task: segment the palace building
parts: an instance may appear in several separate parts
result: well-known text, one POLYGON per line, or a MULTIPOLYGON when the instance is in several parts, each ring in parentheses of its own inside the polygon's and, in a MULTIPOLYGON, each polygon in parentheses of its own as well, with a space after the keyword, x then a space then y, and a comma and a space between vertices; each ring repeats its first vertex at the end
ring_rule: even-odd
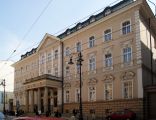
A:
MULTIPOLYGON (((153 86, 156 84, 155 74, 156 70, 155 68, 156 48, 156 19, 146 1, 147 0, 122 0, 122 1, 114 5, 106 7, 102 12, 91 16, 86 20, 69 29, 57 36, 54 36, 47 33, 45 35, 37 48, 35 48, 23 55, 22 55, 20 60, 13 64, 15 69, 14 88, 14 105, 19 104, 20 108, 27 112, 34 112, 34 110, 41 110, 42 112, 59 110, 65 113, 72 113, 72 109, 79 109, 80 95, 80 66, 76 63, 77 61, 78 53, 81 52, 83 57, 81 74, 82 76, 82 106, 84 115, 89 115, 93 109, 97 117, 98 116, 104 116, 109 109, 112 112, 123 109, 130 109, 136 112, 138 117, 142 119, 144 112, 145 112, 153 109, 146 100, 148 93, 145 88, 149 86, 153 88, 152 90, 156 91, 153 86), (73 65, 69 65, 70 58, 72 58, 74 63, 73 65)), ((156 117, 151 111, 150 115, 156 117)), ((150 90, 152 89, 146 88, 150 90)))

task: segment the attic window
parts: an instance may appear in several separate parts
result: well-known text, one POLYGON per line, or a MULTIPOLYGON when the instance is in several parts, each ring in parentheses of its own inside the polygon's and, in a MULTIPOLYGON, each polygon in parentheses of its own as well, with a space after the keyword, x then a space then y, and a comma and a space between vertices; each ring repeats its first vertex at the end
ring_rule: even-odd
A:
POLYGON ((109 15, 111 12, 110 8, 109 10, 108 8, 105 12, 105 16, 109 15))
POLYGON ((71 32, 69 29, 67 32, 67 34, 68 36, 71 32))
POLYGON ((82 25, 80 23, 77 28, 77 29, 81 29, 82 27, 82 25))
POLYGON ((90 24, 91 23, 95 21, 95 18, 93 16, 90 20, 90 24))

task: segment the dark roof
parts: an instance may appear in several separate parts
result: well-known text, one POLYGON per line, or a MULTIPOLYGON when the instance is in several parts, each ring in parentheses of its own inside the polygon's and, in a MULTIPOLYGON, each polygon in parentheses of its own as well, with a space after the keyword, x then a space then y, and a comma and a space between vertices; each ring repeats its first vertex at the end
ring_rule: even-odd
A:
POLYGON ((21 60, 31 55, 36 52, 37 48, 33 48, 31 51, 27 52, 25 53, 27 54, 21 55, 21 60))
POLYGON ((71 34, 79 30, 80 29, 85 27, 91 24, 96 21, 97 21, 110 14, 130 4, 135 0, 122 0, 122 1, 112 6, 110 6, 106 7, 103 11, 95 15, 90 16, 88 19, 81 23, 79 23, 75 26, 74 27, 69 29, 69 28, 64 32, 57 36, 58 38, 62 39, 71 34))
MULTIPOLYGON (((82 22, 79 22, 78 24, 71 28, 69 28, 64 32, 57 36, 58 38, 62 39, 81 29, 99 20, 120 9, 132 3, 133 2, 135 1, 133 0, 122 0, 122 1, 112 6, 110 6, 106 7, 103 11, 95 15, 90 16, 88 19, 82 22)), ((32 50, 23 55, 21 55, 21 60, 31 55, 36 52, 37 48, 33 48, 32 50)))

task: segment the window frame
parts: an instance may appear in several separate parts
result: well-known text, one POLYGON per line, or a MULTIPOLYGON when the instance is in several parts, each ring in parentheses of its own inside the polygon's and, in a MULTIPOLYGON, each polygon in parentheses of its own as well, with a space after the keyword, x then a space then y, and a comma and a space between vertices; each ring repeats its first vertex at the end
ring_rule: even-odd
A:
POLYGON ((131 26, 132 28, 131 23, 131 19, 127 19, 121 22, 121 35, 126 35, 130 33, 131 33, 132 29, 131 26), (123 29, 124 29, 123 26, 124 28, 123 24, 127 22, 130 22, 130 24, 125 26, 126 28, 126 32, 124 34, 123 29), (129 32, 127 32, 127 27, 130 27, 129 32))
POLYGON ((70 54, 70 47, 66 47, 65 50, 65 56, 69 56, 70 54))
POLYGON ((96 57, 97 56, 93 55, 89 57, 88 62, 89 64, 88 65, 89 71, 93 71, 96 70, 96 57), (94 61, 91 61, 94 63, 90 63, 90 59, 91 60, 94 59, 94 61), (92 66, 92 67, 91 68, 91 66, 92 66))
POLYGON ((54 50, 54 58, 57 59, 58 57, 58 49, 54 50))
POLYGON ((78 102, 79 104, 80 100, 80 88, 76 88, 75 91, 75 102, 78 102), (79 97, 77 96, 79 93, 79 97), (77 93, 77 91, 78 91, 78 92, 77 93))
POLYGON ((90 36, 92 37, 89 37, 88 47, 91 48, 93 48, 95 45, 95 36, 90 36), (92 38, 94 39, 91 39, 92 38))
POLYGON ((104 100, 110 101, 108 100, 113 100, 113 85, 113 81, 108 81, 110 82, 105 82, 104 85, 104 100), (110 85, 111 83, 112 87, 111 85, 112 88, 111 93, 112 91, 111 95, 112 95, 110 99, 110 96, 107 100, 106 93, 106 85, 109 84, 110 85))
POLYGON ((132 62, 132 47, 131 46, 127 46, 122 48, 122 56, 124 57, 122 58, 123 60, 122 61, 123 61, 123 64, 130 64, 132 62), (131 51, 130 52, 127 50, 127 53, 124 53, 124 50, 130 48, 131 51), (129 55, 130 54, 130 56, 129 55), (125 59, 125 58, 127 58, 125 59), (129 59, 130 58, 130 60, 129 59), (125 60, 126 60, 126 61, 125 60))
MULTIPOLYGON (((122 98, 125 99, 133 99, 133 80, 126 80, 122 81, 122 98), (124 92, 124 83, 129 83, 127 82, 131 82, 131 98, 128 91, 128 97, 127 98, 123 95, 125 95, 124 92)), ((128 88, 129 90, 129 87, 128 88)))
POLYGON ((112 40, 112 28, 109 28, 107 29, 103 32, 104 36, 104 41, 106 42, 112 40), (108 33, 104 33, 108 30, 110 30, 110 32, 108 33), (105 37, 108 36, 109 34, 110 36, 110 39, 105 39, 108 38, 109 38, 109 37, 105 37))
POLYGON ((93 86, 89 86, 88 89, 88 101, 93 102, 91 101, 96 101, 96 86, 94 84, 93 86), (90 93, 92 93, 92 96, 94 92, 94 96, 93 97, 95 98, 92 99, 90 93), (91 90, 93 90, 89 88, 93 87, 92 88, 94 87, 95 88, 94 91, 89 91, 91 90))
POLYGON ((105 68, 109 68, 113 66, 113 58, 112 53, 107 53, 105 54, 104 55, 104 62, 105 68), (109 58, 105 58, 107 57, 105 56, 110 54, 112 56, 109 58), (110 59, 111 61, 111 66, 110 63, 110 59))
POLYGON ((68 89, 66 90, 65 91, 65 95, 64 102, 66 103, 70 103, 70 90, 68 89), (68 91, 68 95, 67 93, 68 91), (67 100, 67 98, 68 98, 68 99, 67 100))
POLYGON ((82 42, 77 42, 75 46, 76 46, 76 52, 81 52, 82 51, 82 42), (80 45, 80 48, 79 48, 78 43, 80 43, 79 45, 80 45), (80 49, 80 50, 79 50, 80 49))

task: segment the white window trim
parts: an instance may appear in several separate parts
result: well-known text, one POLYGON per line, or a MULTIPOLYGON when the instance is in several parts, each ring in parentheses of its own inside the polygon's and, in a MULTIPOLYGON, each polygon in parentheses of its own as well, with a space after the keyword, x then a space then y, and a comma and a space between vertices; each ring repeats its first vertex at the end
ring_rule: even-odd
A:
POLYGON ((122 90, 122 98, 125 99, 133 99, 133 94, 134 90, 133 86, 134 88, 133 83, 134 80, 122 80, 122 85, 121 90, 122 88, 121 92, 122 90), (132 82, 132 98, 124 98, 123 83, 125 83, 126 82, 132 82))
POLYGON ((75 102, 79 102, 81 100, 77 101, 77 91, 78 89, 80 95, 80 88, 76 88, 75 91, 75 102))
POLYGON ((88 71, 96 71, 96 56, 94 55, 90 55, 88 61, 88 71), (90 61, 91 57, 94 57, 95 61, 95 69, 94 70, 90 70, 90 61))
POLYGON ((82 40, 80 41, 77 41, 75 44, 75 52, 77 52, 77 43, 81 42, 79 43, 81 43, 81 52, 82 50, 82 40))
POLYGON ((67 88, 64 92, 64 102, 67 103, 70 103, 70 90, 68 89, 67 88), (66 97, 66 91, 69 91, 69 101, 67 102, 66 97))
POLYGON ((122 64, 121 65, 122 67, 126 66, 130 66, 133 65, 133 52, 132 45, 128 44, 127 46, 125 45, 122 47, 121 52, 121 54, 122 52, 121 57, 122 55, 121 60, 122 58, 121 62, 122 64), (131 48, 131 61, 127 63, 124 63, 124 60, 123 49, 129 47, 131 48))
POLYGON ((112 27, 108 27, 108 28, 104 30, 102 34, 103 36, 103 42, 108 42, 112 40, 113 38, 112 31, 112 27), (105 31, 107 30, 110 29, 111 31, 111 39, 106 41, 105 38, 105 31))
POLYGON ((96 40, 95 35, 93 35, 89 37, 88 40, 88 48, 94 48, 96 44, 96 40), (94 46, 92 47, 90 47, 90 38, 93 37, 94 37, 94 46))
POLYGON ((109 101, 110 101, 114 99, 114 82, 112 81, 108 81, 110 82, 104 82, 104 100, 109 101), (112 99, 106 100, 105 95, 105 84, 107 84, 110 83, 112 84, 112 99))
POLYGON ((96 86, 94 84, 93 86, 89 86, 88 88, 88 101, 91 102, 96 101, 96 95, 97 97, 96 92, 96 86), (90 88, 89 90, 90 87, 94 87, 95 89, 95 99, 94 100, 90 100, 90 88))
POLYGON ((127 21, 130 21, 130 34, 132 31, 132 23, 131 18, 126 18, 128 19, 123 19, 125 20, 121 21, 120 26, 120 35, 126 35, 128 34, 123 34, 122 31, 122 24, 127 21))
POLYGON ((70 47, 68 45, 65 49, 64 57, 65 56, 69 56, 70 54, 70 47), (67 47, 68 49, 69 54, 68 52, 69 55, 67 55, 67 47))

